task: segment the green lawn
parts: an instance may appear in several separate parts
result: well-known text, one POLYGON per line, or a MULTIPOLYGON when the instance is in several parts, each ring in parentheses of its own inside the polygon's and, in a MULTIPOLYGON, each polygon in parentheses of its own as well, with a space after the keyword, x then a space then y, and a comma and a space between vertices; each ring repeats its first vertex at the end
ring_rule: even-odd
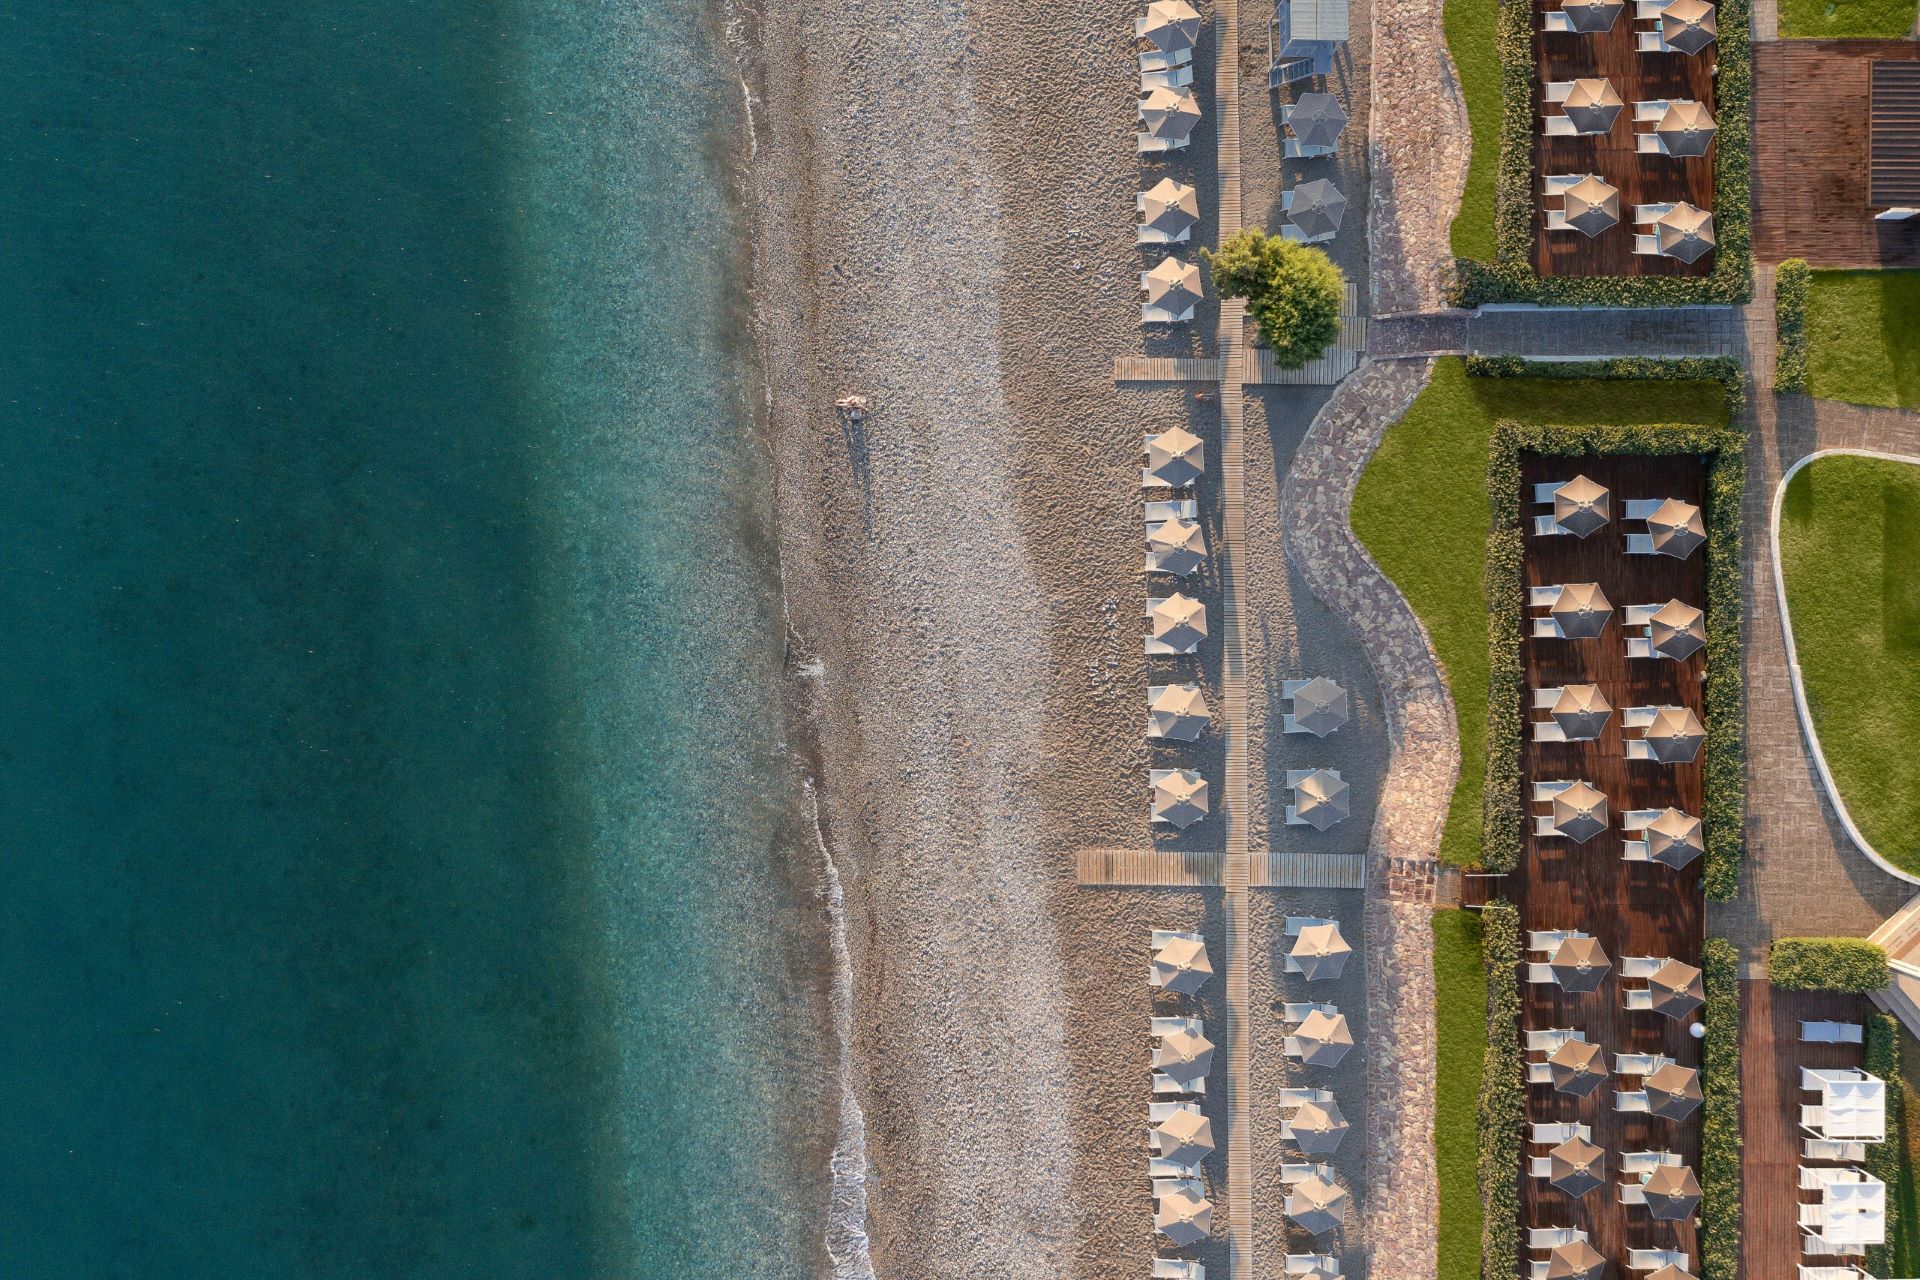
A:
POLYGON ((1808 392, 1814 397, 1895 408, 1920 406, 1920 270, 1814 271, 1805 326, 1809 352, 1808 392))
POLYGON ((1725 422, 1724 396, 1718 384, 1467 377, 1461 358, 1439 360, 1434 378, 1399 423, 1390 428, 1357 485, 1351 524, 1364 545, 1406 596, 1427 629, 1446 673, 1459 721, 1462 775, 1453 797, 1441 851, 1447 861, 1467 867, 1479 859, 1484 768, 1484 738, 1489 676, 1483 579, 1485 543, 1490 525, 1485 483, 1488 441, 1497 420, 1569 424, 1725 422))
POLYGON ((1481 1266, 1482 1212, 1477 1177, 1477 1112, 1486 1043, 1487 984, 1482 949, 1482 926, 1479 914, 1462 910, 1441 910, 1434 913, 1437 1053, 1437 1081, 1435 1138, 1440 1207, 1438 1248, 1440 1280, 1478 1280, 1481 1266))
POLYGON ((1899 39, 1908 36, 1915 24, 1915 0, 1781 0, 1779 7, 1780 34, 1784 37, 1840 38, 1847 37, 1899 39))
POLYGON ((1501 72, 1496 50, 1497 0, 1447 0, 1444 9, 1444 32, 1469 112, 1472 143, 1471 160, 1460 209, 1450 228, 1450 243, 1454 256, 1491 262, 1495 251, 1493 220, 1501 109, 1501 72))
POLYGON ((1822 749, 1853 820, 1876 849, 1905 870, 1920 872, 1920 569, 1920 466, 1838 455, 1816 461, 1798 473, 1788 487, 1781 520, 1780 545, 1792 625, 1808 701, 1822 749))

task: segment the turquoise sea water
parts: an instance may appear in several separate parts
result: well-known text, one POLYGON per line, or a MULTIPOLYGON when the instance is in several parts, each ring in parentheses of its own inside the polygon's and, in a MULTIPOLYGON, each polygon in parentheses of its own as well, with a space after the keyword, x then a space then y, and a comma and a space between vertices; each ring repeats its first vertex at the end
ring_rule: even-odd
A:
POLYGON ((814 1035, 793 857, 779 703, 780 621, 765 460, 749 426, 734 272, 743 228, 723 189, 742 121, 722 41, 696 0, 322 0, 314 4, 108 2, 0 7, 0 715, 0 1273, 12 1278, 782 1276, 812 1272, 823 1200, 814 1035))

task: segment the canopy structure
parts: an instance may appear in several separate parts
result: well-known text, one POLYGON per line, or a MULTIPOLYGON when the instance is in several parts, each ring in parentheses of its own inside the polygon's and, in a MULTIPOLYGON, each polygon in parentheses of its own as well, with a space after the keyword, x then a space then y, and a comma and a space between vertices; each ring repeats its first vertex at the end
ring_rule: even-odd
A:
POLYGON ((1215 1046, 1203 1034, 1181 1028, 1162 1036, 1152 1055, 1152 1067, 1183 1085, 1204 1078, 1210 1068, 1211 1056, 1215 1046))
POLYGON ((1569 741, 1591 741, 1600 738, 1613 709, 1595 684, 1563 686, 1551 709, 1550 715, 1569 741))
POLYGON ((1648 617, 1650 646, 1656 655, 1678 661, 1684 661, 1705 647, 1704 612, 1677 599, 1672 599, 1648 617))
MULTIPOLYGON (((1611 518, 1610 491, 1582 474, 1556 488, 1553 493, 1554 519, 1557 526, 1583 539, 1604 527, 1611 518)), ((1618 194, 1616 190, 1613 194, 1613 218, 1618 220, 1618 194)), ((1589 174, 1575 189, 1590 181, 1599 182, 1589 174)))
POLYGON ((1171 238, 1190 231, 1199 221, 1198 197, 1195 188, 1168 178, 1163 178, 1141 195, 1142 224, 1171 238))
POLYGON ((1704 739, 1704 727, 1690 708, 1669 706, 1658 708, 1652 724, 1645 730, 1645 739, 1649 752, 1655 760, 1665 764, 1689 763, 1694 760, 1704 739))
POLYGON ((1315 179, 1292 188, 1287 214, 1290 222, 1309 239, 1332 235, 1339 229, 1348 203, 1346 197, 1330 182, 1324 179, 1315 179))
POLYGON ((1332 147, 1337 144, 1348 121, 1348 116, 1335 96, 1329 93, 1305 93, 1287 109, 1286 123, 1303 147, 1332 147))
POLYGON ((1702 103, 1691 100, 1671 101, 1655 126, 1655 132, 1669 155, 1679 157, 1704 157, 1717 130, 1717 124, 1702 103))
POLYGON ((1687 1166, 1659 1164, 1644 1180, 1642 1185, 1647 1209, 1654 1219, 1666 1221, 1684 1221, 1695 1217, 1701 1197, 1700 1187, 1691 1168, 1687 1166))
POLYGON ((1549 1180, 1552 1185, 1569 1195, 1578 1198, 1606 1185, 1605 1151, 1586 1139, 1577 1136, 1553 1148, 1549 1155, 1549 1180))
POLYGON ((1289 1048, 1298 1050, 1298 1058, 1307 1065, 1329 1067, 1337 1066, 1354 1046, 1354 1040, 1345 1015, 1337 1013, 1330 1014, 1316 1007, 1287 1039, 1289 1048))
POLYGON ((1149 719, 1146 733, 1149 738, 1188 742, 1196 741, 1210 725, 1210 711, 1197 684, 1188 683, 1181 685, 1154 686, 1149 689, 1149 719))
POLYGON ((1340 685, 1324 677, 1315 677, 1294 690, 1292 697, 1294 724, 1322 738, 1344 725, 1349 719, 1348 695, 1340 685))
POLYGON ((1150 635, 1174 653, 1192 653, 1207 634, 1205 607, 1199 601, 1177 593, 1169 597, 1149 601, 1150 635))
POLYGON ((1701 1104, 1702 1094, 1697 1070, 1668 1062, 1645 1078, 1644 1084, 1652 1114, 1674 1120, 1684 1120, 1701 1104))
POLYGON ((1162 53, 1175 54, 1192 50, 1202 20, 1198 12, 1184 0, 1151 0, 1142 19, 1135 20, 1136 37, 1148 40, 1162 53))
POLYGON ((1295 815, 1323 833, 1336 823, 1349 816, 1350 810, 1349 786, 1334 773, 1322 769, 1313 771, 1294 785, 1296 797, 1295 815))
POLYGON ((1298 971, 1310 980, 1338 978, 1352 949, 1341 934, 1337 924, 1319 924, 1302 928, 1288 954, 1298 971))
POLYGON ((1199 270, 1192 264, 1172 256, 1163 259, 1145 274, 1146 304, 1177 316, 1189 311, 1203 299, 1204 291, 1199 270))
POLYGON ((1199 103, 1189 90, 1154 87, 1139 102, 1139 116, 1149 136, 1169 142, 1186 142, 1201 118, 1199 103))
POLYGON ((1683 559, 1687 558, 1707 539, 1698 506, 1676 499, 1667 499, 1648 518, 1647 523, 1656 553, 1683 559))
POLYGON ((1623 0, 1563 0, 1561 11, 1567 15, 1570 24, 1575 32, 1585 34, 1597 34, 1611 31, 1619 15, 1625 7, 1623 0))
POLYGON ((1192 1245, 1205 1240, 1210 1232, 1211 1202, 1192 1187, 1176 1186, 1158 1199, 1155 1216, 1155 1229, 1177 1245, 1192 1245))
POLYGON ((1596 583, 1564 584, 1550 612, 1566 639, 1593 639, 1601 635, 1612 612, 1612 606, 1596 583))
POLYGON ((1702 0, 1674 0, 1660 14, 1662 41, 1671 48, 1687 54, 1697 55, 1717 39, 1717 22, 1715 6, 1702 0))
POLYGON ((1151 1143, 1162 1158, 1190 1167, 1197 1164, 1216 1149, 1210 1122, 1197 1107, 1183 1106, 1150 1131, 1151 1143))
POLYGON ((1204 473, 1204 442, 1183 428, 1174 427, 1145 437, 1146 478, 1154 485, 1177 489, 1191 487, 1204 473))
POLYGON ((1341 1112, 1336 1102, 1306 1103, 1298 1108, 1289 1122, 1290 1131, 1294 1140, 1304 1152, 1311 1154, 1330 1154, 1336 1151, 1350 1126, 1341 1112))
POLYGON ((1670 1018, 1683 1019, 1705 1004, 1701 970, 1669 957, 1649 978, 1649 989, 1654 1009, 1670 1018))
POLYGON ((1605 134, 1610 131, 1624 107, 1624 102, 1609 80, 1603 78, 1575 79, 1563 109, 1579 135, 1605 134))
POLYGON ((1183 576, 1190 575, 1205 563, 1207 554, 1201 526, 1195 521, 1177 517, 1147 527, 1147 542, 1153 570, 1183 576))
POLYGON ((1584 843, 1608 828, 1608 804, 1606 796, 1582 779, 1573 783, 1552 798, 1552 825, 1559 834, 1578 843, 1584 843))
POLYGON ((1598 1280, 1606 1265, 1605 1259, 1584 1238, 1552 1248, 1548 1253, 1545 1272, 1547 1280, 1598 1280))
POLYGON ((1860 1072, 1858 1079, 1822 1080, 1818 1130, 1825 1138, 1838 1140, 1879 1141, 1885 1139, 1885 1085, 1879 1078, 1860 1072))
POLYGON ((1204 941, 1195 935, 1173 937, 1155 951, 1150 962, 1149 984, 1181 994, 1193 994, 1200 990, 1213 971, 1204 941))
POLYGON ((1569 1038, 1548 1057, 1549 1073, 1556 1091, 1579 1097, 1589 1096, 1609 1078, 1604 1051, 1599 1044, 1569 1038))
POLYGON ((1589 237, 1593 237, 1618 224, 1620 217, 1620 203, 1618 189, 1590 173, 1564 192, 1564 215, 1567 223, 1589 237))
POLYGON ((1182 830, 1206 816, 1208 810, 1207 783, 1196 770, 1150 770, 1152 794, 1151 816, 1154 821, 1168 823, 1182 830))
POLYGON ((1654 223, 1658 249, 1660 253, 1690 264, 1696 261, 1714 248, 1715 240, 1712 214, 1683 201, 1654 223))
POLYGON ((1338 1228, 1349 1198, 1345 1190, 1315 1175, 1291 1186, 1285 1200, 1285 1213, 1288 1218, 1313 1234, 1318 1235, 1338 1228))
POLYGON ((1650 859, 1676 869, 1683 868, 1704 853, 1703 830, 1701 820, 1674 808, 1668 808, 1644 829, 1644 834, 1650 859))
POLYGON ((1824 1222, 1818 1232, 1828 1244, 1873 1245, 1884 1243, 1886 1236, 1886 1189, 1883 1180, 1870 1175, 1857 1182, 1829 1182, 1822 1190, 1821 1203, 1824 1209, 1824 1222))
POLYGON ((1595 938, 1585 937, 1564 939, 1555 950, 1550 961, 1550 968, 1559 986, 1570 993, 1586 993, 1597 989, 1611 968, 1611 961, 1595 938))

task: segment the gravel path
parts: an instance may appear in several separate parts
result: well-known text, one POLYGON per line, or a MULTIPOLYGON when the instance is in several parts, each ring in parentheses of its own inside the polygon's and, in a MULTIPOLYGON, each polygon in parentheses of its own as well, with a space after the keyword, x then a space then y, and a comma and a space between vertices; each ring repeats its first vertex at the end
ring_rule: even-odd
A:
POLYGON ((1371 10, 1371 102, 1368 155, 1372 186, 1368 228, 1373 313, 1377 316, 1440 310, 1445 305, 1452 258, 1447 234, 1464 186, 1470 150, 1468 116, 1443 33, 1443 0, 1375 0, 1371 10))

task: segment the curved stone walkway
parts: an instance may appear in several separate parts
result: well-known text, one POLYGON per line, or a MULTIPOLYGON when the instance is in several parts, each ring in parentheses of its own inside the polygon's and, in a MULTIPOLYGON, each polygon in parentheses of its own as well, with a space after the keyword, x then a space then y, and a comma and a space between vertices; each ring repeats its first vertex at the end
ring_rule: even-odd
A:
POLYGON ((1351 500, 1361 472, 1387 426, 1400 418, 1430 376, 1431 361, 1366 362, 1326 403, 1303 439, 1281 490, 1281 519, 1287 554, 1322 601, 1348 622, 1367 654, 1381 691, 1392 750, 1370 839, 1364 950, 1369 971, 1367 1097, 1372 1126, 1367 1166, 1366 1238, 1370 1243, 1368 1274, 1404 1280, 1429 1280, 1436 1275, 1437 1185, 1433 1146, 1435 1057, 1434 988, 1431 923, 1434 863, 1460 761, 1454 709, 1424 630, 1405 599, 1360 545, 1349 525, 1351 500))

